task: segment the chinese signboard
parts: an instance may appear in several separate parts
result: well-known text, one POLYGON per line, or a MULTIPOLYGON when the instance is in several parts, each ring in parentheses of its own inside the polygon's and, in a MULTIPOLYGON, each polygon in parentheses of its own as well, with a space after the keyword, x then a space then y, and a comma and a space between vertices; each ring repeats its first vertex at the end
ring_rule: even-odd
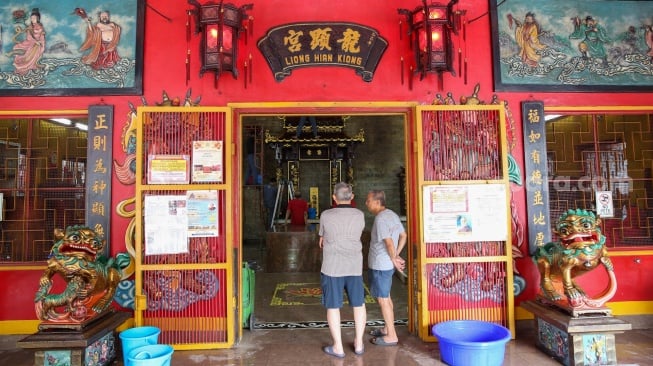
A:
POLYGON ((113 123, 113 106, 105 105, 95 105, 89 107, 88 126, 88 138, 86 180, 86 225, 106 240, 105 253, 107 258, 110 250, 110 219, 112 211, 111 204, 112 145, 113 123))
POLYGON ((299 67, 316 66, 339 66, 352 68, 367 82, 371 81, 378 63, 388 44, 374 29, 361 25, 350 23, 328 22, 316 23, 293 23, 271 29, 258 43, 258 47, 265 57, 277 81, 281 81, 291 74, 292 69, 299 67))
POLYGON ((549 217, 549 198, 546 138, 543 102, 539 101, 522 102, 523 135, 524 141, 526 191, 527 199, 527 209, 529 232, 529 251, 532 255, 538 247, 548 243, 551 239, 549 217))

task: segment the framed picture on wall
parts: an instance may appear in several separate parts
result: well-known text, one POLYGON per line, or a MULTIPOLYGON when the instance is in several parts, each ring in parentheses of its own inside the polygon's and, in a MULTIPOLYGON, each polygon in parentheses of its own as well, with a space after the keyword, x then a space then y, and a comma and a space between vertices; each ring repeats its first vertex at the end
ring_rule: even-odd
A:
POLYGON ((568 1, 564 0, 490 0, 494 81, 496 91, 556 91, 579 92, 628 92, 653 90, 653 1, 587 0, 568 1))
POLYGON ((142 95, 144 12, 145 0, 124 0, 111 2, 96 0, 75 1, 71 0, 60 0, 55 3, 42 1, 28 2, 16 0, 4 0, 0 16, 0 96, 28 96, 33 95, 48 96, 83 95, 142 95))

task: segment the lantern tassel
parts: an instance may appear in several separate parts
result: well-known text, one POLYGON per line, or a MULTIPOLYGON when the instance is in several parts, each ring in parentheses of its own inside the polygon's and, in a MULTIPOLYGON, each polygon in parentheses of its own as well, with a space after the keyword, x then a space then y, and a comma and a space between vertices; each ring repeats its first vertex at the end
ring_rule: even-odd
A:
POLYGON ((467 71, 468 69, 467 58, 465 58, 464 63, 464 84, 467 85, 468 78, 467 71))
POLYGON ((462 75, 462 50, 460 47, 458 50, 458 75, 462 75))
POLYGON ((463 21, 462 27, 463 33, 462 31, 463 37, 463 41, 466 41, 466 21, 463 21))
POLYGON ((252 55, 250 52, 249 57, 249 80, 250 84, 252 83, 253 79, 253 64, 252 55))
POLYGON ((190 49, 187 50, 186 65, 186 85, 188 85, 190 78, 190 61, 191 53, 190 49))
POLYGON ((248 65, 247 61, 245 61, 244 66, 244 89, 248 89, 247 88, 248 65))
POLYGON ((190 42, 191 38, 191 13, 189 10, 187 13, 186 32, 186 38, 187 42, 190 42))

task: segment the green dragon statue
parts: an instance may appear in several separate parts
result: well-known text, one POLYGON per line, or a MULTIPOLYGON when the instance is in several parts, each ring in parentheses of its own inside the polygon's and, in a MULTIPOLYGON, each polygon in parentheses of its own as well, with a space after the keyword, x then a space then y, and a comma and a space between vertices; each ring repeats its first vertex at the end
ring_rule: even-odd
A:
POLYGON ((105 243, 94 230, 84 226, 77 225, 67 227, 65 231, 61 229, 55 229, 54 236, 56 240, 51 250, 51 255, 47 263, 47 267, 40 279, 40 287, 35 296, 35 308, 38 319, 45 322, 60 323, 78 323, 89 320, 101 314, 109 308, 118 285, 122 278, 122 270, 130 265, 130 256, 125 253, 120 253, 114 258, 107 258, 102 255, 97 255, 103 251, 105 243), (56 294, 49 293, 53 286, 53 278, 57 273, 68 283, 62 293, 56 294))
POLYGON ((601 233, 600 226, 601 221, 593 212, 581 209, 571 209, 561 215, 556 223, 554 231, 559 237, 559 241, 551 242, 539 247, 533 258, 541 275, 540 284, 542 298, 563 306, 566 301, 571 308, 598 308, 614 296, 617 286, 612 263, 608 256, 607 248, 605 246, 606 237, 601 233), (607 289, 596 298, 590 298, 580 286, 573 280, 576 277, 594 270, 601 265, 606 269, 609 277, 609 284, 607 289), (561 285, 565 297, 555 288, 561 285))

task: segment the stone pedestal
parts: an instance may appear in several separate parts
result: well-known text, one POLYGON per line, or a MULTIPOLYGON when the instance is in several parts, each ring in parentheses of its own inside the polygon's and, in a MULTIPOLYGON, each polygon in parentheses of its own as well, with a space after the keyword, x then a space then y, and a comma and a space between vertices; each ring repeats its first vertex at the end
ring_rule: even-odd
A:
POLYGON ((595 364, 608 365, 617 365, 616 355, 615 335, 632 329, 631 324, 613 317, 604 315, 592 316, 582 316, 574 317, 552 306, 546 305, 536 301, 528 301, 520 303, 523 308, 533 313, 535 317, 536 337, 536 346, 565 366, 571 366, 595 364))
POLYGON ((34 366, 41 366, 53 364, 63 364, 73 366, 80 366, 93 365, 102 366, 109 365, 115 358, 118 351, 115 329, 131 317, 131 314, 123 312, 110 312, 79 330, 69 329, 65 327, 44 329, 17 342, 17 347, 34 350, 34 366))

